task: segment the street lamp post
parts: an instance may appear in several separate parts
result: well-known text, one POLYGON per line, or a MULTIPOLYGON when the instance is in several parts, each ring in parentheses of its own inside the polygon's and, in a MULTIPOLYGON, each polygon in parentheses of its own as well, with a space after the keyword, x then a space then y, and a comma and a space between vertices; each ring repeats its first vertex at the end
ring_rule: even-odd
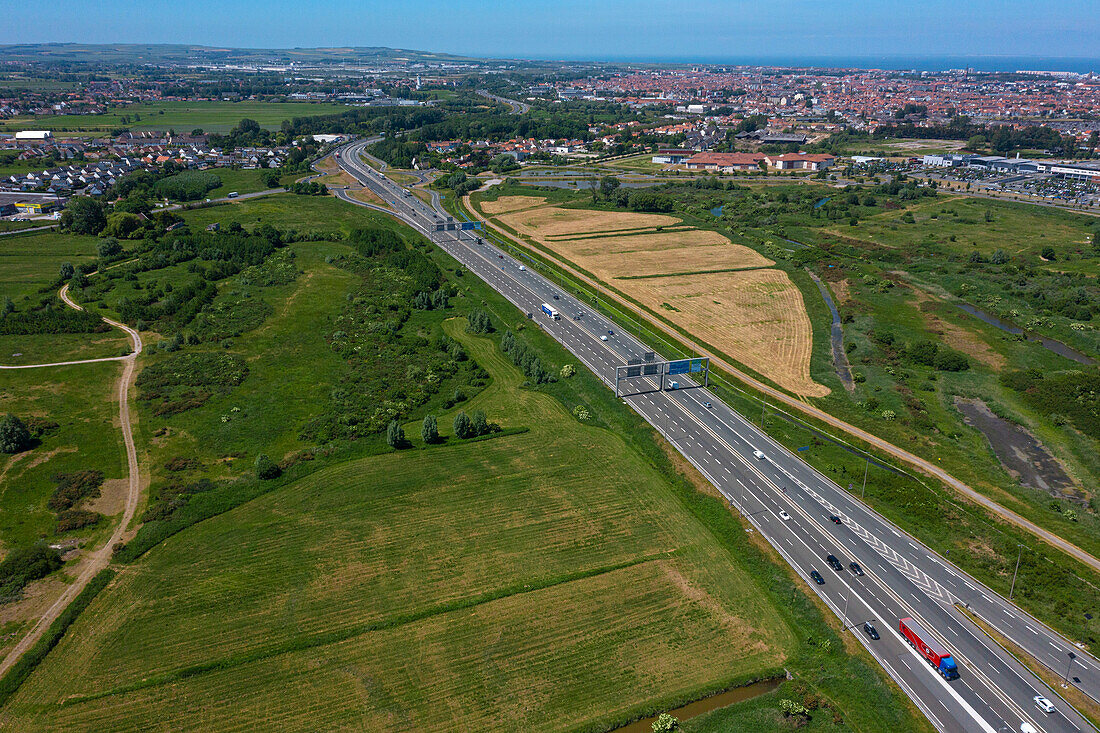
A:
POLYGON ((1009 600, 1011 600, 1013 596, 1014 592, 1014 588, 1017 576, 1019 566, 1022 554, 1023 545, 1018 543, 1018 556, 1013 575, 1013 577, 1010 589, 1009 600))
POLYGON ((865 458, 865 474, 863 478, 861 493, 861 501, 864 497, 869 469, 869 458, 865 458))
POLYGON ((1065 688, 1068 686, 1069 678, 1072 665, 1076 657, 1075 653, 1069 651, 1068 658, 1067 669, 1062 687, 1065 688))

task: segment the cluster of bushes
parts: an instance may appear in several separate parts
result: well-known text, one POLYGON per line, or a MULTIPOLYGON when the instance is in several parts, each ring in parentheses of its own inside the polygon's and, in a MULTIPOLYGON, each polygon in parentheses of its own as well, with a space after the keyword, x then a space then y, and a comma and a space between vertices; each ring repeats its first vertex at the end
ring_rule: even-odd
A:
POLYGON ((475 178, 470 177, 463 171, 456 171, 442 180, 442 185, 452 190, 456 196, 464 196, 481 187, 481 181, 475 178))
POLYGON ((19 453, 31 447, 33 443, 33 437, 26 424, 15 415, 8 413, 0 419, 0 453, 11 454, 19 453))
POLYGON ((486 334, 491 333, 494 329, 491 318, 488 313, 479 308, 475 308, 467 315, 467 331, 474 334, 486 334))
POLYGON ((328 189, 324 184, 313 181, 299 181, 284 187, 287 191, 297 195, 321 196, 328 195, 328 189))
POLYGON ((0 564, 0 603, 18 600, 24 587, 30 582, 44 577, 61 567, 62 563, 60 552, 41 542, 32 546, 18 547, 12 549, 0 564))
POLYGON ((143 522, 168 520, 196 494, 208 492, 217 487, 211 480, 204 478, 193 482, 173 482, 153 487, 151 491, 150 502, 142 518, 143 522))
POLYGON ((501 350, 510 357, 515 365, 526 375, 531 383, 538 384, 555 381, 554 376, 545 369, 537 353, 524 341, 516 337, 509 329, 503 336, 501 342, 501 350))
POLYGON ((500 429, 497 425, 488 423, 485 413, 481 410, 475 410, 471 416, 460 410, 453 419, 453 431, 456 437, 463 439, 481 436, 500 429))
POLYGON ((1033 408, 1050 416, 1055 424, 1063 424, 1068 420, 1080 431, 1095 439, 1100 439, 1100 368, 1093 368, 1048 374, 1034 368, 1006 372, 1001 377, 1002 384, 1020 393, 1033 408))
POLYGON ((443 272, 423 250, 410 246, 389 228, 375 227, 353 231, 348 238, 357 255, 332 260, 338 266, 357 275, 360 281, 348 297, 326 340, 347 366, 332 390, 329 408, 306 424, 299 433, 304 440, 324 442, 340 439, 352 440, 389 430, 392 422, 407 419, 413 410, 428 403, 436 395, 460 388, 478 388, 486 383, 489 375, 469 359, 462 347, 431 324, 437 319, 417 316, 415 329, 405 327, 415 309, 433 312, 450 308, 450 299, 458 294, 453 284, 446 283, 443 272))
POLYGON ((898 346, 894 332, 881 328, 873 333, 874 341, 887 348, 889 353, 903 356, 912 362, 933 368, 937 370, 955 372, 968 370, 970 366, 969 361, 966 356, 932 340, 921 340, 898 346))
POLYGON ((218 175, 209 171, 185 171, 156 181, 152 187, 153 193, 160 198, 166 198, 179 201, 193 201, 203 198, 208 192, 221 186, 222 182, 218 175))
POLYGON ((139 391, 138 399, 149 403, 154 415, 176 414, 202 405, 216 393, 222 393, 242 383, 248 373, 248 367, 242 358, 234 354, 202 352, 173 354, 144 368, 136 380, 139 391))
POLYGON ((957 372, 969 369, 970 364, 965 355, 950 349, 937 342, 929 340, 921 340, 909 344, 905 350, 905 355, 914 362, 943 371, 957 372))
POLYGON ((65 333, 97 333, 107 331, 110 327, 97 315, 88 311, 79 311, 62 305, 52 298, 49 304, 32 310, 19 312, 12 310, 0 315, 0 335, 60 334, 65 333))
POLYGON ((102 514, 78 508, 78 504, 86 499, 98 497, 104 479, 103 472, 96 470, 84 470, 70 473, 56 474, 53 479, 57 486, 47 503, 48 507, 57 513, 56 533, 61 533, 95 525, 102 519, 102 514))

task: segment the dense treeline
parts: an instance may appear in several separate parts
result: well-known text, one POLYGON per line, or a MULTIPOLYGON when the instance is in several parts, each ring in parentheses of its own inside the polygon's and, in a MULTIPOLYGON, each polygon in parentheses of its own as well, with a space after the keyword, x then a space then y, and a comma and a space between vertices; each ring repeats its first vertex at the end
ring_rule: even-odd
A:
POLYGON ((0 316, 0 335, 60 334, 65 333, 97 333, 107 331, 110 327, 102 321, 99 316, 87 311, 78 311, 56 303, 40 309, 23 312, 12 311, 0 316))

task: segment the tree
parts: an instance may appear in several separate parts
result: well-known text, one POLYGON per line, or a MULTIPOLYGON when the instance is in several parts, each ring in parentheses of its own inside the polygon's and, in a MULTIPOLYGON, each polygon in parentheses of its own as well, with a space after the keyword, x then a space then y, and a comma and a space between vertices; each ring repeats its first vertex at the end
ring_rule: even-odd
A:
POLYGON ((108 237, 97 244, 97 255, 101 258, 107 258, 115 256, 122 253, 123 249, 119 240, 113 237, 108 237))
POLYGON ((453 431, 456 436, 461 439, 472 437, 474 434, 471 421, 469 417, 465 412, 460 410, 455 416, 453 422, 453 431))
POLYGON ((64 281, 70 281, 75 274, 75 269, 71 262, 65 262, 60 266, 59 273, 59 278, 64 281))
POLYGON ((490 430, 485 413, 481 410, 476 410, 473 414, 471 422, 471 426, 474 434, 479 436, 487 434, 490 430))
POLYGON ((674 733, 680 730, 680 721, 674 716, 666 712, 667 713, 661 713, 651 726, 652 733, 674 733))
POLYGON ((10 297, 5 297, 3 306, 0 310, 0 318, 5 317, 16 310, 13 302, 10 297))
POLYGON ((25 424, 15 415, 9 413, 0 419, 0 452, 8 454, 14 454, 27 449, 31 446, 31 435, 25 424))
POLYGON ((991 254, 990 262, 997 265, 1002 265, 1008 263, 1009 257, 1005 251, 1005 250, 998 248, 991 254))
POLYGON ((439 437, 437 421, 434 415, 428 414, 423 420, 421 431, 421 436, 425 443, 433 443, 438 442, 439 437))
POLYGON ((600 192, 605 198, 609 198, 620 185, 619 179, 613 176, 608 175, 601 178, 600 181, 600 192))
POLYGON ((70 289, 82 289, 88 286, 88 279, 86 274, 82 271, 77 271, 69 281, 70 289))
POLYGON ((77 234, 96 235, 108 224, 102 203, 96 199, 84 196, 76 196, 69 200, 61 216, 61 226, 77 234))
POLYGON ((387 444, 396 449, 402 447, 405 443, 405 436, 404 431, 400 423, 396 420, 391 420, 387 428, 386 436, 387 444))
POLYGON ((116 238, 127 239, 139 238, 144 228, 144 222, 137 214, 125 212, 115 212, 107 215, 107 222, 103 231, 112 239, 116 238))
POLYGON ((281 474, 281 469, 265 454, 262 453, 257 456, 255 463, 255 471, 257 478, 264 480, 268 480, 276 478, 281 474))
POLYGON ((1057 259, 1055 251, 1053 247, 1048 245, 1043 248, 1041 252, 1041 257, 1048 261, 1053 261, 1057 259))

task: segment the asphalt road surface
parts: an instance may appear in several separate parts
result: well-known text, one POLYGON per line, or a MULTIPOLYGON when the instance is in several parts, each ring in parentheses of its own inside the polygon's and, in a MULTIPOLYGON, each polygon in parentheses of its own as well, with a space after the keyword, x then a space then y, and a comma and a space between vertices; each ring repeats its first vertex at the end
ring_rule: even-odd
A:
MULTIPOLYGON (((1018 731, 1025 721, 1041 731, 1078 731, 1094 728, 1053 691, 994 643, 954 607, 963 603, 1042 661, 1067 676, 1086 693, 1100 696, 1100 663, 952 565, 897 528, 767 436, 758 427, 681 374, 680 389, 660 391, 652 380, 636 378, 623 386, 623 400, 645 418, 700 471, 767 541, 771 544, 827 604, 940 731, 1018 731), (897 632, 898 619, 911 616, 933 631, 955 656, 961 677, 948 683, 897 632), (1058 710, 1045 715, 1032 703, 1035 695, 1047 696, 1058 710), (874 642, 862 632, 863 622, 872 621, 882 638, 874 642), (835 573, 824 559, 831 553, 840 558, 845 569, 835 573), (812 569, 825 577, 822 586, 809 580, 812 569), (858 575, 847 568, 850 561, 858 562, 865 574, 858 575)), ((445 212, 434 209, 361 162, 361 141, 341 149, 340 165, 393 208, 393 214, 423 233, 524 312, 612 388, 616 368, 650 350, 623 328, 533 270, 534 262, 517 260, 479 231, 460 231, 445 212), (549 302, 561 313, 561 320, 551 320, 540 309, 549 302)))

